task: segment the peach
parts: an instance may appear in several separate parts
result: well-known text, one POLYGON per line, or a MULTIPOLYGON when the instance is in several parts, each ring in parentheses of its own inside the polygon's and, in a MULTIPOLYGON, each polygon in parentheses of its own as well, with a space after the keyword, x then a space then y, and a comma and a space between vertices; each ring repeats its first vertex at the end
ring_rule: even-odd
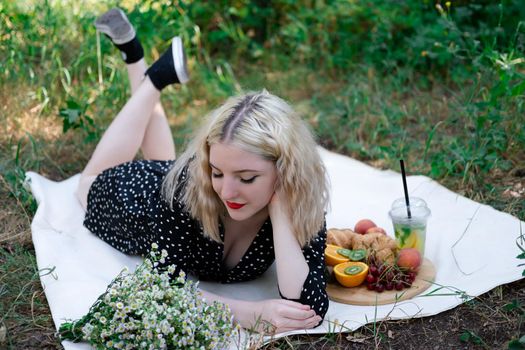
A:
POLYGON ((381 233, 386 235, 386 231, 382 228, 377 226, 376 227, 372 227, 367 230, 366 229, 366 234, 375 232, 377 233, 381 233))
POLYGON ((401 269, 405 269, 411 271, 418 271, 419 268, 422 262, 422 257, 418 249, 412 248, 402 248, 398 253, 397 264, 401 269))
POLYGON ((369 229, 377 226, 372 220, 366 219, 362 219, 357 222, 354 229, 355 232, 361 234, 365 234, 369 229))

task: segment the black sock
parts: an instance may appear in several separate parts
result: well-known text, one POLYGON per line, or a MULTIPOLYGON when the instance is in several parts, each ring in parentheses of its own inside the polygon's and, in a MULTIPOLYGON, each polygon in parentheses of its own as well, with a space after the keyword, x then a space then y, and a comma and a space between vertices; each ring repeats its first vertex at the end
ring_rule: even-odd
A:
POLYGON ((161 57, 148 68, 145 74, 149 76, 154 86, 160 91, 165 87, 171 84, 180 82, 178 78, 175 70, 171 45, 162 55, 161 57))
POLYGON ((135 63, 144 57, 144 50, 136 35, 132 40, 126 43, 122 44, 114 44, 121 52, 122 57, 127 64, 135 63))

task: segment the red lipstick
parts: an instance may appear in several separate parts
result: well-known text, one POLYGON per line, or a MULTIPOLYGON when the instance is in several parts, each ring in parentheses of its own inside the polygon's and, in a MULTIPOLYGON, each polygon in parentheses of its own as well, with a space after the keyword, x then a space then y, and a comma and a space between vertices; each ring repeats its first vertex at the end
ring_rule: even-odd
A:
POLYGON ((232 209, 238 209, 242 208, 245 204, 241 204, 233 202, 226 201, 227 206, 232 209))

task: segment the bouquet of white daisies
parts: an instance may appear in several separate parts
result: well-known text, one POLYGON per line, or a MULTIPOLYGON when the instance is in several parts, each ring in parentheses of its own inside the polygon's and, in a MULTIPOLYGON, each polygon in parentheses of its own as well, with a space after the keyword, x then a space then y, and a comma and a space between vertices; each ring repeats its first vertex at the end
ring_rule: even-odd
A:
POLYGON ((239 328, 233 324, 233 318, 228 306, 218 302, 208 303, 200 297, 196 283, 186 279, 183 272, 176 278, 170 280, 170 274, 174 273, 175 267, 171 266, 161 271, 157 268, 159 263, 164 263, 167 253, 164 249, 159 255, 158 248, 154 243, 152 252, 132 274, 125 270, 110 283, 107 289, 92 306, 87 314, 79 320, 63 323, 60 327, 58 333, 61 339, 76 342, 86 341, 97 349, 225 349, 233 339, 239 328))

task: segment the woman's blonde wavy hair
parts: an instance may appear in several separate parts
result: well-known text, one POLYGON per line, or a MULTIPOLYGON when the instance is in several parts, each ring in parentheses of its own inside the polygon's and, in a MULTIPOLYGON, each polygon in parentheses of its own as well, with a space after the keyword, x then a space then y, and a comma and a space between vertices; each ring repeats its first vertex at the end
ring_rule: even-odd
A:
POLYGON ((186 184, 180 189, 179 198, 192 217, 201 222, 205 235, 220 243, 219 217, 227 214, 227 210, 212 187, 209 159, 210 146, 216 143, 228 143, 260 156, 275 163, 278 176, 277 186, 281 187, 288 200, 287 207, 298 242, 303 246, 315 237, 324 224, 325 213, 328 203, 328 181, 324 165, 317 150, 313 136, 306 124, 284 100, 264 90, 229 98, 224 104, 209 114, 205 123, 199 130, 164 179, 162 193, 167 202, 173 205, 173 199, 178 190, 178 184, 184 169, 188 165, 186 184))

